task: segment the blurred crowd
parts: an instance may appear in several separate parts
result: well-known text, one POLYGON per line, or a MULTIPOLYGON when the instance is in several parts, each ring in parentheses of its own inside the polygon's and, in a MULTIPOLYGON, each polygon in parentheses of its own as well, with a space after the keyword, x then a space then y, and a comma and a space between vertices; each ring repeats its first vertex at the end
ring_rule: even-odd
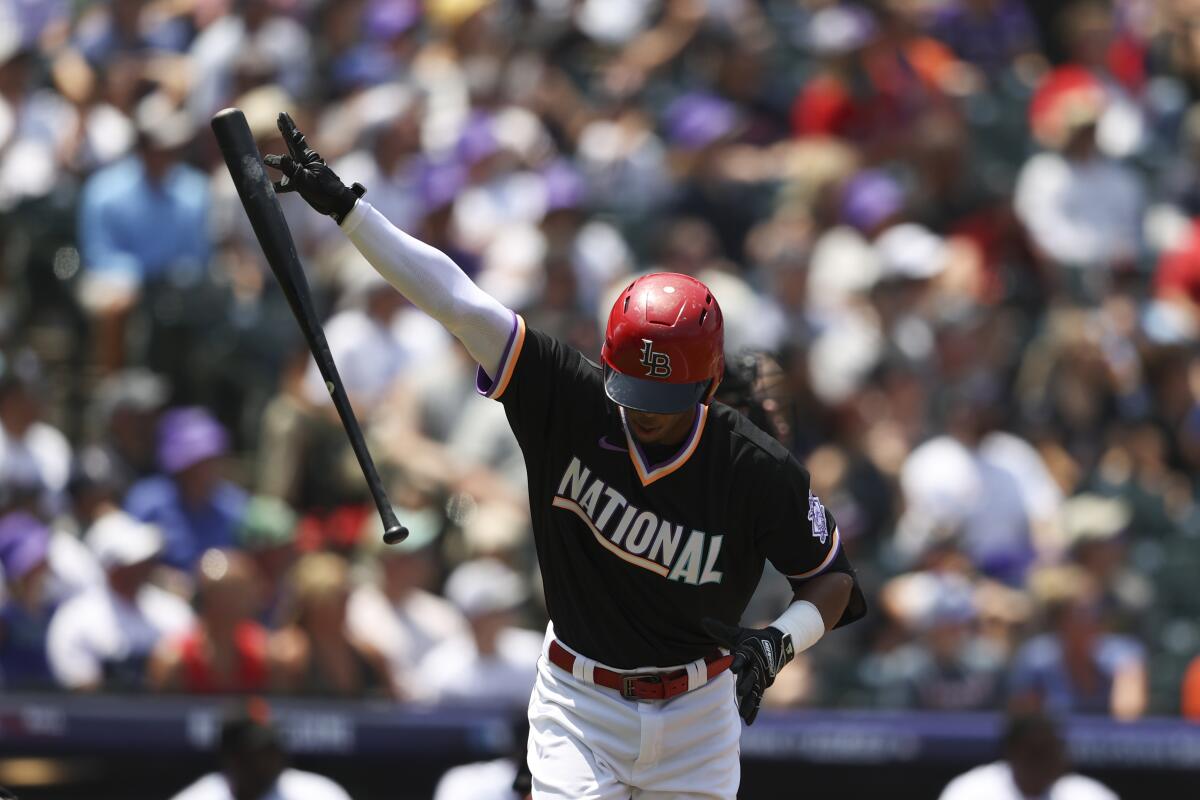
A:
MULTIPOLYGON (((274 118, 287 110, 340 175, 400 227, 450 254, 485 289, 547 331, 594 357, 612 296, 637 272, 668 269, 704 279, 724 308, 730 369, 722 393, 806 462, 866 588, 874 614, 797 659, 766 697, 773 705, 1200 715, 1200 38, 1197 0, 319 0, 0 0, 0 685, 5 690, 268 692, 525 704, 545 622, 529 532, 523 461, 499 405, 475 396, 473 363, 454 340, 384 283, 331 224, 291 197, 282 200, 334 354, 410 539, 388 548, 324 386, 245 218, 206 121, 225 105, 242 108, 263 153, 283 151, 274 118)), ((768 570, 747 621, 771 620, 790 596, 784 579, 768 570)))

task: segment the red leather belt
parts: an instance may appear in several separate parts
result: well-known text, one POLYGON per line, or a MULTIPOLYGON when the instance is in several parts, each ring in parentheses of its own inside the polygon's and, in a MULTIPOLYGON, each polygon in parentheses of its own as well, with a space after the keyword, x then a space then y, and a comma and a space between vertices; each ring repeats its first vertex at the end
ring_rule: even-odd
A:
MULTIPOLYGON (((596 666, 593 671, 593 683, 616 691, 629 700, 666 700, 685 693, 689 690, 688 672, 685 668, 665 673, 623 673, 596 666)), ((559 644, 555 639, 549 645, 549 659, 552 664, 569 673, 573 672, 576 656, 559 644)), ((707 676, 709 681, 728 668, 732 661, 732 655, 705 657, 707 676)))

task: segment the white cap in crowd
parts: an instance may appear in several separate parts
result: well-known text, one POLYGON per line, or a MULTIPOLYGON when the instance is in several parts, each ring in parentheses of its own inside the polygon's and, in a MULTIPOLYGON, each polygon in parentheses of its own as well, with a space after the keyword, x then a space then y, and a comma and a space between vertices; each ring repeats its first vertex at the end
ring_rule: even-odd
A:
POLYGON ((445 596, 468 617, 476 617, 495 612, 513 610, 522 604, 529 596, 525 583, 519 575, 501 562, 494 559, 479 559, 463 563, 452 572, 445 585, 445 596))
POLYGON ((156 526, 142 522, 121 511, 113 511, 103 516, 90 527, 84 539, 103 569, 110 569, 138 564, 156 557, 163 550, 164 542, 160 529, 156 526))

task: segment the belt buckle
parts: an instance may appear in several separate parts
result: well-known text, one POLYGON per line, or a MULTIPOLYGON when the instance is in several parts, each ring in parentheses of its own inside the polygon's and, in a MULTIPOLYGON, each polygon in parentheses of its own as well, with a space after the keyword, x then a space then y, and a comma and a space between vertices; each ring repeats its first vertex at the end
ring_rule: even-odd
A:
POLYGON ((641 700, 636 691, 636 685, 638 681, 643 680, 653 683, 661 683, 662 679, 658 674, 652 673, 640 673, 638 674, 631 674, 622 676, 622 687, 621 694, 625 699, 634 700, 641 700))

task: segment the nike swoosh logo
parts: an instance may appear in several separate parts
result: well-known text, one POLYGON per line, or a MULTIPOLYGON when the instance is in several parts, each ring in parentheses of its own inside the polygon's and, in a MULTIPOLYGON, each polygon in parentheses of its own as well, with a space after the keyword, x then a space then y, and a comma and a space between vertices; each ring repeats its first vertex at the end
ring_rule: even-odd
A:
POLYGON ((601 436, 598 442, 600 448, 612 451, 621 452, 626 452, 627 448, 624 446, 618 446, 611 443, 606 436, 601 436))

